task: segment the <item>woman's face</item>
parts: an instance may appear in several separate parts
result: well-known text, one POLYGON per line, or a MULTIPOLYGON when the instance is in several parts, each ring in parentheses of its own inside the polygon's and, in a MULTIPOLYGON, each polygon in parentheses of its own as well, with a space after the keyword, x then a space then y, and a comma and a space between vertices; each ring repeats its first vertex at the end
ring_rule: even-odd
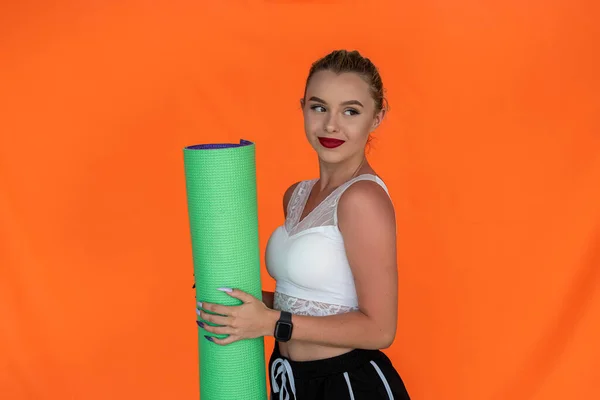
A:
POLYGON ((352 73, 339 74, 325 70, 315 73, 310 79, 303 102, 303 108, 305 132, 309 142, 318 154, 319 158, 327 163, 338 163, 353 157, 362 157, 369 135, 380 123, 384 114, 383 110, 375 113, 375 103, 369 91, 369 86, 358 74, 352 73))

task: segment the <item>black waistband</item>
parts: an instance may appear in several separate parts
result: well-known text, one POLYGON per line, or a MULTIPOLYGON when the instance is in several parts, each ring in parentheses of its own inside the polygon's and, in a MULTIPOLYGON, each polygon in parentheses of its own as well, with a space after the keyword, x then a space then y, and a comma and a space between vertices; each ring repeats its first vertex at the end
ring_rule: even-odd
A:
POLYGON ((271 362, 276 358, 281 358, 288 361, 294 374, 295 379, 311 379, 330 375, 334 375, 353 370, 372 361, 383 361, 388 362, 389 360, 385 354, 378 350, 371 350, 355 349, 341 355, 324 359, 308 361, 294 361, 281 355, 277 340, 271 358, 271 362))

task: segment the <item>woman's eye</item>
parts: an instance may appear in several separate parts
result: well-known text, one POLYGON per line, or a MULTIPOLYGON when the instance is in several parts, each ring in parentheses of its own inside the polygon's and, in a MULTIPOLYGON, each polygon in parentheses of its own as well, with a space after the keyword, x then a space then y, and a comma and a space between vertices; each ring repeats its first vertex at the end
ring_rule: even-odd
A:
MULTIPOLYGON (((326 112, 326 108, 320 105, 314 105, 310 108, 313 110, 320 113, 326 112)), ((351 116, 359 114, 359 113, 357 110, 353 109, 348 109, 344 111, 344 114, 348 116, 351 116)))

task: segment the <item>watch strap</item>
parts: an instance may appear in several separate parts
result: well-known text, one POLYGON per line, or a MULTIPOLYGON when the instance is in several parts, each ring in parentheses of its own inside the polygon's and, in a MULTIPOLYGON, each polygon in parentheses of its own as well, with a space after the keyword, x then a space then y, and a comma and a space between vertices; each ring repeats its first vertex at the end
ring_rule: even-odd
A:
POLYGON ((281 311, 279 321, 290 323, 292 323, 292 314, 289 312, 285 311, 281 311))

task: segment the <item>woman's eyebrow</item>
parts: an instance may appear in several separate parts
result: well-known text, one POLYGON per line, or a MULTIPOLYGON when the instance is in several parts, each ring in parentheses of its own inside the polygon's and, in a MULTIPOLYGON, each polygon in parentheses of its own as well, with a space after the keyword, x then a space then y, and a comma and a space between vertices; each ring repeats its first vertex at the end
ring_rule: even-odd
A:
MULTIPOLYGON (((363 107, 364 107, 362 103, 357 100, 349 100, 341 103, 341 105, 357 105, 363 107)), ((325 104, 328 104, 324 100, 319 98, 315 96, 312 96, 309 100, 309 101, 313 101, 325 104)))

